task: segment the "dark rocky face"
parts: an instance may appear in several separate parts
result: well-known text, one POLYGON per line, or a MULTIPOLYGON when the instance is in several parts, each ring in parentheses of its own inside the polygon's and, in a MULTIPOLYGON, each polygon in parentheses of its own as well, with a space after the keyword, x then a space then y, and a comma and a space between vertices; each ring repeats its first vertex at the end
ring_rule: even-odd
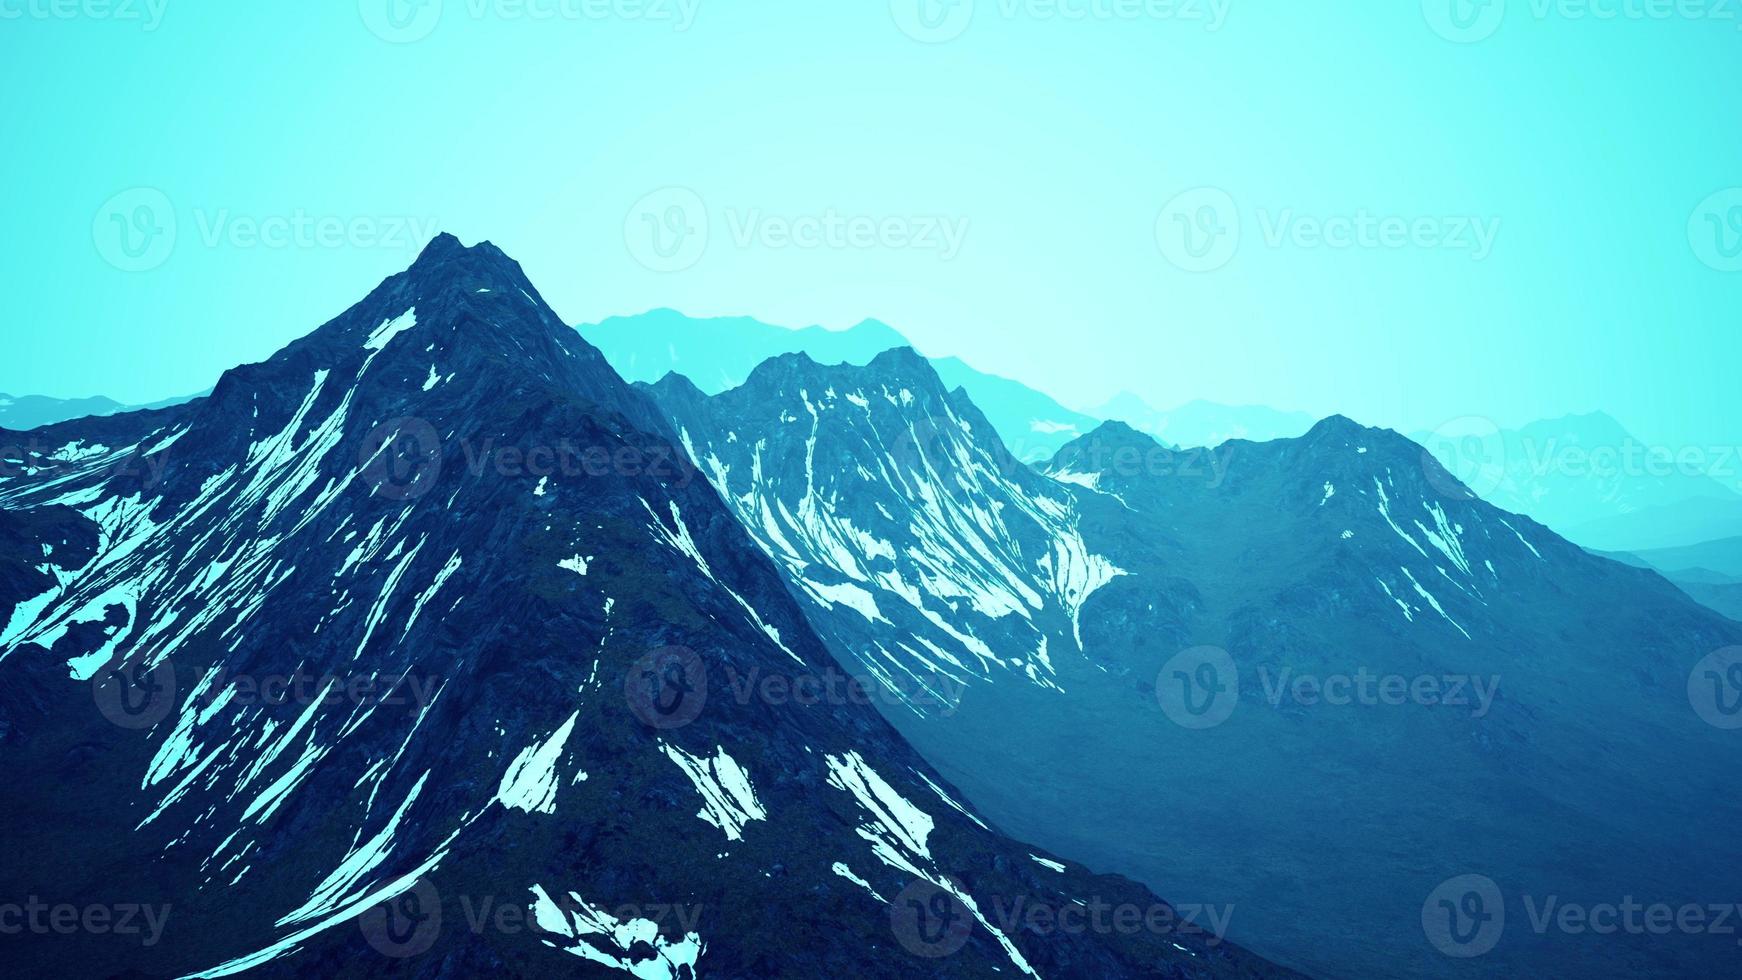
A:
POLYGON ((493 247, 443 239, 355 307, 265 362, 229 371, 208 397, 180 406, 5 434, 0 502, 0 757, 1 895, 115 915, 109 926, 8 936, 5 960, 20 975, 377 975, 898 976, 1271 976, 1285 973, 1179 919, 1145 888, 1052 859, 993 831, 861 696, 826 692, 842 672, 769 561, 679 449, 663 417, 550 312, 515 264, 493 247), (1142 910, 1148 927, 1058 929, 1030 913, 1092 907, 1142 910))

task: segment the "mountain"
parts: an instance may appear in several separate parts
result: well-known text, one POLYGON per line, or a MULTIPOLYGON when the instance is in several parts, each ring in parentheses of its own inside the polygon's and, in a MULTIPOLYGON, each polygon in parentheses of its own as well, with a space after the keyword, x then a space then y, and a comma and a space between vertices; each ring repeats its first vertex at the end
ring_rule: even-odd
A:
POLYGON ((1039 474, 1010 457, 963 391, 948 391, 925 360, 898 350, 859 368, 780 357, 736 390, 711 396, 673 376, 650 388, 703 472, 777 566, 818 634, 875 689, 883 713, 996 825, 1095 867, 1131 876, 1195 908, 1236 908, 1231 935, 1267 957, 1321 976, 1654 975, 1723 972, 1736 950, 1716 935, 1592 937, 1528 928, 1527 901, 1723 901, 1742 885, 1725 789, 1742 771, 1729 735, 1690 704, 1708 659, 1742 640, 1742 627, 1694 603, 1660 576, 1590 555, 1538 524, 1483 503, 1402 436, 1334 417, 1298 438, 1182 452, 1114 422, 1067 446, 1039 474), (1511 921, 1492 951, 1457 945, 1434 900, 1472 873, 1499 883, 1511 921), (1314 920, 1324 908, 1340 910, 1334 926, 1314 920))
POLYGON ((1705 471, 1722 460, 1702 450, 1691 464, 1681 448, 1651 445, 1635 436, 1611 416, 1601 412, 1538 421, 1512 431, 1483 423, 1420 434, 1415 438, 1474 491, 1505 510, 1528 515, 1589 548, 1604 551, 1626 551, 1694 544, 1720 537, 1742 535, 1742 495, 1705 471))
POLYGON ((1298 437, 1310 428, 1315 420, 1305 413, 1283 411, 1261 406, 1232 406, 1201 400, 1190 401, 1166 413, 1155 409, 1137 395, 1127 391, 1121 393, 1090 413, 1098 418, 1120 421, 1163 442, 1185 447, 1214 447, 1235 439, 1262 441, 1298 437))
MULTIPOLYGON (((801 353, 822 364, 866 365, 881 352, 911 345, 891 327, 871 319, 842 332, 815 326, 792 330, 746 318, 695 319, 667 309, 637 316, 616 318, 576 328, 600 349, 627 381, 653 383, 669 373, 680 373, 708 395, 742 385, 761 362, 783 355, 801 353)), ((1098 420, 1066 408, 1052 398, 1013 380, 979 372, 957 358, 940 358, 932 362, 951 387, 963 387, 984 412, 1012 452, 1029 461, 1044 460, 1073 439, 1091 430, 1098 420)))
POLYGON ((1694 496, 1678 501, 1621 513, 1571 526, 1565 531, 1569 538, 1594 549, 1608 551, 1649 551, 1693 547, 1709 541, 1742 536, 1742 497, 1694 496))
POLYGON ((1207 932, 1179 926, 1175 911, 1129 880, 1096 876, 997 833, 871 707, 846 695, 803 696, 840 671, 762 554, 670 439, 667 421, 551 312, 515 263, 488 243, 468 249, 447 235, 351 309, 264 362, 229 370, 207 397, 174 408, 62 422, 6 456, 0 482, 0 798, 0 894, 26 896, 46 923, 101 910, 102 922, 69 937, 57 926, 7 936, 7 966, 20 975, 111 976, 767 976, 1288 976, 1207 932), (1051 929, 1061 916, 1141 909, 1168 929, 1051 929))
POLYGON ((1632 556, 1666 573, 1681 573, 1703 569, 1715 574, 1725 581, 1742 581, 1742 537, 1731 537, 1684 547, 1637 551, 1632 556))
POLYGON ((812 620, 849 662, 869 671, 906 710, 919 715, 956 710, 967 685, 1007 676, 1051 688, 1061 648, 1075 648, 1083 603, 1120 571, 1088 549, 1078 532, 1079 505, 1100 509, 1108 504, 1047 480, 1012 457, 991 425, 962 390, 948 391, 933 366, 909 348, 882 353, 866 367, 821 365, 800 353, 762 364, 744 385, 710 398, 681 376, 671 375, 648 389, 672 418, 682 443, 761 547, 785 571, 794 591, 818 613, 812 620))
POLYGON ((109 415, 123 412, 171 407, 202 396, 189 396, 168 399, 146 405, 128 406, 105 397, 66 399, 35 395, 15 396, 0 393, 0 429, 24 431, 76 418, 109 415))
POLYGON ((65 399, 36 395, 16 396, 0 393, 0 428, 12 430, 27 430, 73 418, 106 415, 124 410, 125 406, 111 399, 100 397, 65 399))
POLYGON ((1636 553, 1609 553, 1608 557, 1640 567, 1656 569, 1698 602, 1735 620, 1742 621, 1742 538, 1726 538, 1687 547, 1640 551, 1636 553))

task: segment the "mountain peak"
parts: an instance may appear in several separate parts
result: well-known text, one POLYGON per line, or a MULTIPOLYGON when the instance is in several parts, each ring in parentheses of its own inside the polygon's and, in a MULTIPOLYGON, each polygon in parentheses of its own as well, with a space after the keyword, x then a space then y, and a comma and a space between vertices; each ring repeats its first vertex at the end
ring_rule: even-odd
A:
POLYGON ((1329 436, 1356 436, 1375 431, 1341 414, 1334 414, 1319 421, 1306 433, 1306 438, 1321 438, 1329 436))
POLYGON ((870 363, 871 367, 885 370, 904 371, 918 371, 936 378, 936 372, 929 361, 919 354, 910 346, 902 346, 888 349, 875 356, 870 363))
POLYGON ((408 279, 421 283, 445 280, 459 280, 483 282, 494 280, 505 288, 516 288, 526 291, 530 297, 536 294, 519 263, 490 241, 486 240, 467 247, 455 235, 443 233, 434 237, 403 274, 408 279))
POLYGON ((1145 447, 1161 445, 1154 437, 1133 427, 1124 421, 1116 420, 1107 420, 1083 438, 1126 444, 1137 444, 1145 447))
POLYGON ((1129 458, 1134 452, 1139 459, 1154 451, 1167 449, 1160 441, 1122 421, 1109 420, 1060 449, 1044 468, 1048 473, 1074 472, 1085 473, 1099 472, 1113 461, 1114 457, 1129 458))

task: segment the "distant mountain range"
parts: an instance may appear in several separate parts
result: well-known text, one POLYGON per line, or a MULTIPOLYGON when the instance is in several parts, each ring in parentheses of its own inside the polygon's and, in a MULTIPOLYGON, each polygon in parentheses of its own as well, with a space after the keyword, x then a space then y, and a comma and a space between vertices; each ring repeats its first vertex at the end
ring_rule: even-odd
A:
POLYGON ((37 395, 24 395, 16 396, 0 393, 0 428, 18 431, 28 430, 76 418, 109 415, 125 411, 135 411, 166 407, 187 401, 196 396, 169 399, 147 405, 128 406, 109 398, 100 396, 74 399, 66 399, 37 395))
POLYGON ((1318 419, 1305 413, 1283 411, 1262 406, 1233 406, 1196 399, 1167 412, 1159 411, 1131 392, 1123 392, 1091 412, 1095 417, 1122 422, 1167 444, 1185 447, 1215 447, 1235 439, 1258 442, 1297 437, 1307 432, 1318 419))
POLYGON ((1695 599, 1735 620, 1742 621, 1742 536, 1707 542, 1688 547, 1612 553, 1608 556, 1639 567, 1656 569, 1695 599))
POLYGON ((1735 491, 1735 476, 1723 482, 1709 474, 1710 469, 1742 470, 1742 460, 1698 447, 1655 446, 1635 436, 1608 414, 1594 413, 1535 422, 1514 431, 1486 425, 1455 427, 1415 436, 1450 471, 1467 481, 1473 491, 1504 509, 1531 516, 1586 547, 1604 551, 1628 551, 1691 545, 1719 538, 1742 535, 1742 496, 1735 491))
POLYGON ((26 430, 72 418, 107 415, 124 410, 126 406, 106 397, 94 397, 74 399, 62 399, 36 395, 15 396, 0 392, 0 427, 16 430, 26 430))

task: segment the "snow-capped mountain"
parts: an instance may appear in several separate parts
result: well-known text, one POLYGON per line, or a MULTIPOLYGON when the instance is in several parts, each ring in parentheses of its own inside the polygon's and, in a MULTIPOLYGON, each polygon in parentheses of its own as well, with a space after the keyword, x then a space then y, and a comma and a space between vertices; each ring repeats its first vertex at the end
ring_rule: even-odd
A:
POLYGON ((0 892, 59 908, 131 910, 152 930, 7 936, 6 965, 18 975, 691 976, 1270 976, 1282 971, 1199 930, 1041 930, 1021 910, 1112 906, 1167 909, 1145 889, 1050 857, 998 834, 870 706, 850 698, 790 696, 838 670, 768 560, 672 443, 665 420, 547 307, 516 264, 488 243, 468 249, 445 235, 356 306, 265 362, 228 371, 209 396, 171 409, 71 421, 32 433, 0 465, 0 829, 7 842, 0 892))
MULTIPOLYGON (((911 346, 899 332, 878 320, 867 320, 841 332, 816 326, 794 329, 770 325, 748 317, 692 318, 671 310, 657 310, 631 317, 617 317, 577 327, 586 339, 600 349, 624 378, 633 382, 654 383, 669 373, 679 373, 710 395, 742 385, 765 360, 801 352, 820 364, 864 366, 883 351, 911 346)), ((951 388, 963 387, 1015 455, 1028 462, 1046 460, 1072 440, 1093 429, 1100 420, 1066 408, 1049 396, 1017 381, 982 372, 955 358, 936 358, 932 364, 951 388)))
POLYGON ((1720 896, 1742 889, 1742 849, 1727 840, 1719 787, 1742 775, 1728 735, 1690 708, 1689 680, 1704 657, 1742 641, 1742 628, 1696 605, 1657 575, 1591 556, 1535 522, 1483 503, 1403 436, 1333 417, 1299 438, 1182 452, 1115 422, 1069 445, 1038 473, 1011 460, 963 392, 946 392, 922 358, 893 351, 865 367, 827 367, 793 356, 765 363, 743 387, 710 398, 675 376, 652 387, 694 460, 784 575, 813 625, 842 658, 896 693, 879 701, 888 716, 995 824, 1092 865, 1130 875, 1187 902, 1231 901, 1240 911, 1234 932, 1263 954, 1323 976, 1549 974, 1569 969, 1587 977, 1710 969, 1735 951, 1712 935, 1601 944, 1519 928, 1481 959, 1446 956, 1423 936, 1423 904, 1444 880, 1475 872, 1518 894, 1720 896), (1329 939, 1310 914, 1329 906, 1346 913, 1329 939))
POLYGON ((1057 689, 1057 657, 1079 654, 1082 609, 1093 594, 1124 572, 1083 542, 1081 509, 1106 507, 1105 501, 1051 481, 1016 461, 963 390, 946 391, 931 363, 905 347, 881 354, 866 367, 820 365, 800 353, 767 361, 741 386, 710 398, 675 373, 649 389, 670 415, 683 444, 765 552, 783 569, 797 596, 818 613, 811 619, 850 660, 878 679, 908 711, 921 715, 956 711, 968 685, 1005 677, 1057 689))

